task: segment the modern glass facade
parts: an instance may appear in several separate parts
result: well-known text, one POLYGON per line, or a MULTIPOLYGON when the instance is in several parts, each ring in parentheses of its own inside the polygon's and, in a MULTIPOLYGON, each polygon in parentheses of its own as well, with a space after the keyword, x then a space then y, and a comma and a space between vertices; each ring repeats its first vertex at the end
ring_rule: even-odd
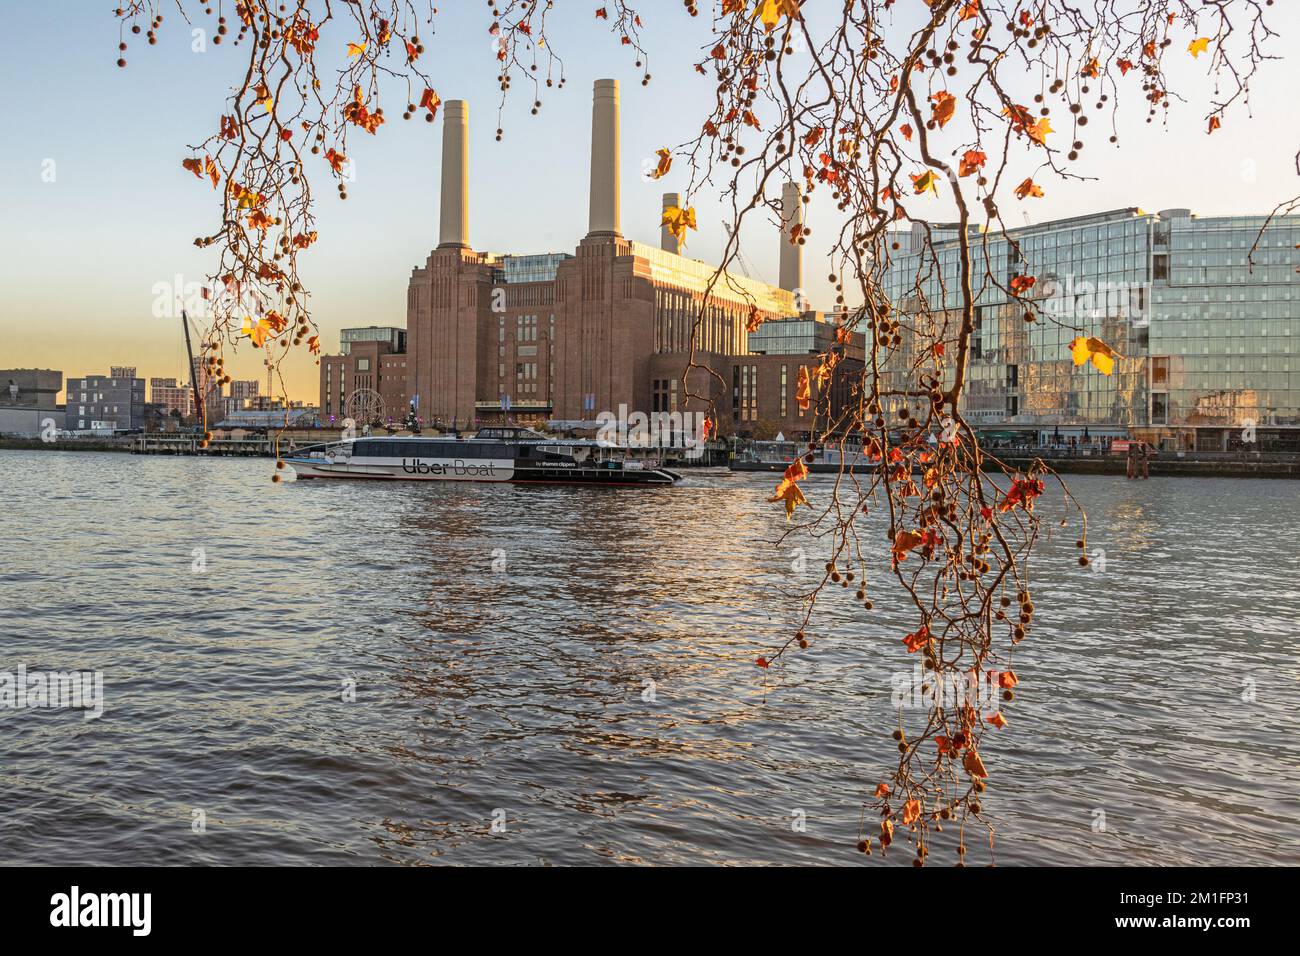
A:
MULTIPOLYGON (((1300 342, 1300 276, 1297 271, 1300 216, 1279 217, 1259 236, 1265 217, 1198 218, 1182 208, 1154 214, 1125 209, 971 237, 976 285, 976 324, 964 410, 974 425, 1079 434, 1086 426, 1094 436, 1138 433, 1175 447, 1229 447, 1227 430, 1255 424, 1281 430, 1300 426, 1300 368, 1291 352, 1300 342), (1097 336, 1121 355, 1111 377, 1072 362, 1069 344, 1076 336, 1097 336), (1028 309, 985 278, 985 265, 1004 287, 1017 275, 1035 277, 1028 309), (1246 257, 1258 237, 1252 270, 1246 257)), ((915 233, 896 237, 904 250, 893 251, 885 289, 905 328, 925 321, 923 341, 934 333, 954 342, 960 328, 957 238, 946 238, 927 249, 915 233)), ((906 340, 892 367, 917 358, 906 340)))
POLYGON ((572 254, 562 253, 549 253, 532 255, 507 255, 499 257, 494 263, 493 284, 535 282, 550 282, 555 280, 559 264, 565 260, 573 258, 572 254))
POLYGON ((380 342, 388 344, 390 351, 396 353, 403 353, 406 349, 406 329, 391 327, 369 326, 370 327, 348 328, 340 330, 340 355, 351 355, 351 344, 361 342, 380 342))
POLYGON ((814 355, 829 350, 835 343, 835 326, 825 321, 824 317, 809 315, 805 317, 763 322, 755 332, 749 333, 749 353, 754 354, 783 355, 814 355))

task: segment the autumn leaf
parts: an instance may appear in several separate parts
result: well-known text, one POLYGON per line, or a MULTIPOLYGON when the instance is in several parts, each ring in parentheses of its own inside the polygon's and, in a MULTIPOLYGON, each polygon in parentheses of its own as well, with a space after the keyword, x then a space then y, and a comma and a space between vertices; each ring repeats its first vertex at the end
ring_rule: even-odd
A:
POLYGON ((347 45, 347 56, 357 56, 365 52, 368 44, 364 41, 359 44, 354 42, 349 42, 347 45))
POLYGON ((929 191, 937 195, 937 176, 933 170, 927 170, 921 174, 910 174, 913 184, 915 193, 919 195, 929 191))
POLYGON ((1200 37, 1191 41, 1187 49, 1190 54, 1195 58, 1199 58, 1200 53, 1207 51, 1210 41, 1208 37, 1200 37))
POLYGON ((902 641, 905 645, 909 653, 913 653, 925 647, 930 643, 932 636, 927 625, 924 625, 916 631, 905 635, 902 641))
POLYGON ((998 678, 998 686, 1004 689, 1011 689, 1019 685, 1018 678, 1013 671, 1008 670, 1000 672, 998 678))
POLYGON ((978 16, 979 10, 979 0, 967 0, 959 12, 958 17, 959 22, 978 16))
POLYGON ((763 320, 761 314, 756 306, 751 304, 746 321, 746 332, 751 333, 757 331, 763 320))
POLYGON ((963 759, 963 766, 972 777, 979 777, 983 778, 989 776, 978 754, 975 750, 967 750, 963 759))
POLYGON ((766 669, 770 666, 770 664, 765 657, 759 656, 755 661, 756 666, 766 669))
POLYGON ((261 348, 271 327, 269 322, 263 318, 254 323, 251 318, 246 316, 240 335, 249 337, 255 347, 261 348))
POLYGON ((1017 186, 1014 192, 1017 197, 1023 200, 1028 197, 1041 198, 1044 196, 1044 190, 1032 181, 1032 178, 1026 178, 1022 183, 1017 186))
POLYGON ((945 91, 939 91, 930 96, 934 103, 931 119, 941 128, 951 119, 955 112, 957 101, 953 95, 945 91))
POLYGON ((894 828, 892 821, 886 819, 881 821, 881 828, 880 839, 882 846, 887 847, 892 844, 894 828))
POLYGON ((319 335, 312 335, 307 341, 309 351, 313 354, 319 354, 320 350, 319 339, 319 335))
POLYGON ((1012 277, 1010 284, 1010 289, 1013 294, 1019 295, 1034 287, 1036 283, 1036 277, 1025 275, 1017 275, 1012 277))
POLYGON ((765 33, 769 33, 778 26, 781 17, 786 16, 796 20, 799 15, 799 9, 798 0, 759 0, 751 19, 761 19, 765 33))
POLYGON ((596 8, 595 15, 596 18, 604 19, 608 19, 608 13, 606 7, 596 8))
POLYGON ((1120 71, 1121 75, 1125 75, 1128 71, 1132 69, 1134 64, 1127 59, 1117 59, 1116 64, 1120 71))
POLYGON ((917 532, 904 530, 896 533, 894 537, 892 548, 895 559, 900 561, 905 559, 908 553, 923 542, 924 536, 917 532))
POLYGON ((1026 128, 1026 132, 1030 139, 1042 145, 1046 145, 1046 135, 1054 131, 1049 122, 1048 117, 1042 117, 1037 122, 1026 128))
POLYGON ((1221 127, 1221 121, 1219 116, 1213 116, 1209 118, 1207 135, 1212 133, 1221 127))
POLYGON ((810 402, 810 383, 808 370, 806 366, 800 366, 797 382, 796 392, 795 396, 800 408, 805 411, 809 408, 810 402))
POLYGON ((797 483, 789 478, 783 478, 781 482, 777 485, 775 494, 767 500, 771 502, 784 501, 787 521, 791 520, 795 508, 801 504, 807 505, 808 503, 797 483))
POLYGON ((921 804, 915 799, 908 799, 903 806, 901 821, 905 826, 910 825, 916 821, 920 816, 921 810, 921 804))
POLYGON ((887 797, 890 792, 890 788, 888 784, 884 782, 881 782, 876 789, 874 794, 876 798, 880 798, 887 797))
POLYGON ((804 460, 803 456, 797 456, 790 464, 783 474, 783 479, 796 482, 806 478, 809 473, 806 462, 804 460))
POLYGON ((335 173, 339 173, 343 164, 347 161, 345 155, 338 152, 332 147, 325 152, 325 157, 332 167, 335 173))
POLYGON ((431 116, 436 116, 437 111, 441 103, 440 98, 436 92, 429 88, 425 88, 419 102, 419 107, 427 110, 431 116))
POLYGON ((987 722, 1000 729, 1004 728, 1008 722, 1001 712, 995 712, 995 713, 985 718, 987 722))
POLYGON ((317 232, 314 230, 304 234, 300 233, 292 237, 292 244, 295 248, 304 249, 308 247, 317 240, 317 232))
POLYGON ((900 131, 906 140, 911 141, 913 134, 913 130, 910 124, 905 123, 900 125, 900 131))
POLYGON ((696 214, 693 206, 684 209, 674 206, 664 208, 661 222, 661 226, 667 226, 670 232, 683 248, 685 245, 686 229, 696 229, 696 214))
POLYGON ((964 177, 968 176, 982 168, 987 159, 986 154, 978 150, 969 150, 964 153, 959 164, 959 176, 964 177))
POLYGON ((1090 360, 1095 368, 1104 375, 1110 376, 1114 369, 1114 360, 1117 356, 1110 346, 1098 338, 1092 337, 1078 337, 1073 340, 1070 346, 1075 366, 1083 365, 1090 360))
POLYGON ((272 112, 274 101, 268 87, 265 83, 259 83, 254 88, 254 96, 255 102, 262 106, 268 113, 272 112))
POLYGON ((1094 78, 1099 76, 1100 72, 1100 65, 1098 59, 1093 56, 1085 65, 1081 71, 1081 75, 1094 78))

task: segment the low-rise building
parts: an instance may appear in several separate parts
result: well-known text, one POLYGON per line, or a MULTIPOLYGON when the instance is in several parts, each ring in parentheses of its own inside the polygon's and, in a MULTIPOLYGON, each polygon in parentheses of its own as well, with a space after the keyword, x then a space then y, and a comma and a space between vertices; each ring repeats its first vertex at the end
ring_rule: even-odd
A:
POLYGON ((325 421, 339 421, 349 416, 364 424, 405 420, 409 401, 407 379, 406 330, 396 327, 371 326, 340 330, 340 354, 322 356, 320 360, 320 412, 325 421))
POLYGON ((65 427, 70 431, 107 433, 139 429, 145 426, 145 380, 136 376, 136 367, 113 366, 107 375, 93 375, 67 379, 65 427))
POLYGON ((44 369, 0 369, 0 434, 34 437, 50 429, 65 428, 64 411, 57 403, 57 396, 63 385, 63 371, 44 369))

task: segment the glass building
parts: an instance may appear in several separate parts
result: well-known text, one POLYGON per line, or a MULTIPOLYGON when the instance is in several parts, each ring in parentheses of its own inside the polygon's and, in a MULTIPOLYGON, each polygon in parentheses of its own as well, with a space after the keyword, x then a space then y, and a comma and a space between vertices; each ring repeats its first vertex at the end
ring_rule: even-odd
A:
MULTIPOLYGON (((1033 225, 996 234, 971 231, 976 316, 963 412, 980 431, 1012 432, 1041 440, 1139 436, 1169 449, 1231 450, 1253 426, 1260 450, 1300 449, 1300 363, 1292 351, 1300 342, 1300 216, 1277 217, 1264 228, 1266 217, 1197 218, 1184 208, 1150 213, 1131 208, 1033 225), (1119 354, 1112 376, 1072 362, 1070 342, 1078 336, 1101 338, 1119 354), (1035 277, 1024 304, 1004 292, 1015 276, 1035 277)), ((921 230, 896 235, 885 286, 904 328, 923 323, 921 342, 936 334, 951 343, 947 355, 953 356, 960 325, 957 235, 949 226, 927 247, 921 230)), ((918 359, 907 337, 889 367, 909 367, 918 359)))
POLYGON ((404 353, 406 346, 406 330, 398 327, 370 326, 342 329, 340 333, 340 355, 351 355, 351 347, 354 343, 369 342, 386 343, 392 353, 404 353))

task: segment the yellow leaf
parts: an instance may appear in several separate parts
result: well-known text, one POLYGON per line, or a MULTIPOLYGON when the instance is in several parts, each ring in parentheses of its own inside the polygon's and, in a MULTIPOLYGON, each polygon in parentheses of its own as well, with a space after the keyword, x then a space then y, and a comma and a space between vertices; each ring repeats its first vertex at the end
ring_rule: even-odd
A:
POLYGON ((1198 58, 1200 53, 1207 51, 1209 44, 1209 38, 1203 37, 1192 40, 1188 47, 1188 51, 1192 54, 1194 58, 1198 58))
POLYGON ((651 174, 652 179, 658 179, 667 174, 671 167, 672 161, 671 151, 667 148, 662 148, 655 151, 658 158, 656 169, 651 174))
POLYGON ((674 206, 664 208, 661 221, 661 225, 668 227, 670 232, 684 248, 685 242, 686 229, 696 229, 696 214, 693 206, 684 209, 674 206))
POLYGON ((249 337, 255 347, 262 347, 265 341, 267 333, 270 328, 270 322, 264 318, 259 320, 254 324, 250 317, 245 317, 243 328, 239 335, 249 337))
POLYGON ((367 43, 363 42, 359 44, 350 41, 347 45, 347 52, 348 56, 356 56, 364 53, 367 47, 367 43))
POLYGON ((1111 347, 1101 340, 1094 337, 1078 337, 1073 340, 1070 347, 1075 366, 1083 365, 1090 360, 1096 369, 1104 375, 1111 375, 1114 369, 1114 359, 1118 356, 1111 347))
POLYGON ((798 0, 759 0, 751 19, 761 19, 764 26, 764 32, 769 33, 778 26, 781 17, 786 16, 795 19, 799 17, 799 7, 798 0))
POLYGON ((1043 117, 1031 126, 1026 127, 1026 132, 1029 138, 1041 145, 1045 145, 1045 138, 1048 133, 1055 132, 1050 125, 1048 118, 1043 117))
POLYGON ((789 478, 783 478, 777 487, 774 495, 768 499, 769 502, 784 501, 787 518, 787 522, 791 519, 794 509, 800 504, 808 505, 807 501, 797 484, 789 478))
POLYGON ((914 192, 919 195, 927 191, 929 191, 937 195, 937 176, 933 170, 927 170, 921 174, 910 174, 914 187, 914 192))

